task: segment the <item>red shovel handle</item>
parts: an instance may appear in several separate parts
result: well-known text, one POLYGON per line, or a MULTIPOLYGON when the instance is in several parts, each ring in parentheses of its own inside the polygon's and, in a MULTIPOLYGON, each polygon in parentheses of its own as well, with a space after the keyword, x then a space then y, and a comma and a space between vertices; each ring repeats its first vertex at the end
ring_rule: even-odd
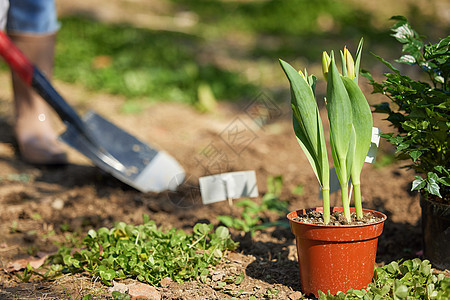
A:
POLYGON ((28 86, 32 86, 32 80, 34 71, 34 67, 31 63, 25 56, 12 42, 6 34, 2 31, 0 31, 0 54, 11 68, 13 69, 28 86))

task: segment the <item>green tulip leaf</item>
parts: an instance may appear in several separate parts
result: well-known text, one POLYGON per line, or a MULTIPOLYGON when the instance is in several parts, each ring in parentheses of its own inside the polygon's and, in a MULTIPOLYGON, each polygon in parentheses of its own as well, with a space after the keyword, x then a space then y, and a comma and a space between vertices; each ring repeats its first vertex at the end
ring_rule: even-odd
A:
POLYGON ((322 188, 323 197, 324 217, 326 224, 329 220, 329 167, 328 158, 322 123, 314 94, 315 84, 316 80, 314 76, 307 77, 299 73, 290 65, 282 60, 280 60, 280 64, 286 75, 290 83, 291 89, 291 104, 293 112, 293 125, 295 134, 300 145, 314 171, 315 174, 322 188))

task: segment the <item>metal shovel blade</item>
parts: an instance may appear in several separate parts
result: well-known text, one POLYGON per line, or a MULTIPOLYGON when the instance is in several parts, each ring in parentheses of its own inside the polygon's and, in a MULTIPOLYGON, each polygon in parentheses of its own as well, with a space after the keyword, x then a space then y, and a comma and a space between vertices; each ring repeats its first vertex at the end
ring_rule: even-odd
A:
POLYGON ((60 137, 60 139, 90 159, 96 166, 120 180, 142 192, 161 192, 167 190, 176 190, 179 182, 184 180, 185 176, 185 172, 175 159, 163 151, 159 151, 150 147, 94 112, 90 111, 82 118, 87 129, 105 153, 109 153, 126 168, 119 170, 101 160, 96 154, 91 151, 91 143, 72 126, 68 124, 67 129, 60 137))
POLYGON ((143 192, 160 192, 166 190, 175 190, 179 183, 184 180, 185 174, 180 165, 167 153, 153 149, 93 112, 88 113, 82 120, 77 113, 54 88, 42 72, 16 47, 5 33, 0 30, 0 54, 14 71, 23 81, 28 86, 32 88, 52 107, 67 126, 67 131, 61 135, 61 139, 93 161, 95 165, 127 184, 143 192))

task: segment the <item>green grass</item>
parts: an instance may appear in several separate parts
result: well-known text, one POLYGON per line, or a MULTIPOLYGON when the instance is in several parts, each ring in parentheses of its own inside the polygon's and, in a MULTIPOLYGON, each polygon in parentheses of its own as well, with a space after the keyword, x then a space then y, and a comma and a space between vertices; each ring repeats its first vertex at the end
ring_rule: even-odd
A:
POLYGON ((347 1, 323 0, 319 1, 299 0, 245 1, 220 1, 200 0, 196 1, 182 0, 171 0, 176 4, 194 12, 199 16, 199 23, 203 25, 201 31, 209 37, 215 38, 234 34, 238 32, 252 35, 256 41, 254 48, 249 50, 249 55, 255 58, 264 58, 274 60, 278 58, 291 59, 302 57, 307 60, 316 61, 320 60, 323 49, 340 48, 343 42, 356 45, 363 35, 368 46, 372 40, 378 43, 388 41, 387 28, 381 31, 372 27, 373 14, 354 7, 347 1))
POLYGON ((317 19, 325 14, 336 20, 341 21, 352 12, 352 8, 338 1, 328 0, 315 1, 301 0, 250 1, 220 1, 200 0, 196 1, 182 0, 172 0, 172 1, 192 10, 198 14, 201 22, 208 24, 214 24, 214 30, 217 32, 223 32, 232 29, 254 33, 273 34, 295 36, 304 36, 312 33, 316 35, 323 30, 317 26, 317 19))
MULTIPOLYGON (((328 0, 318 1, 295 0, 257 1, 244 2, 236 1, 200 1, 172 0, 175 10, 190 11, 198 15, 198 22, 189 34, 166 31, 154 31, 121 24, 107 24, 81 17, 65 17, 61 19, 62 25, 58 38, 55 68, 55 77, 61 80, 80 83, 90 89, 113 94, 120 94, 131 100, 138 98, 153 101, 173 101, 193 104, 197 102, 199 86, 207 84, 218 100, 234 101, 253 99, 264 86, 257 80, 250 82, 243 74, 231 71, 230 67, 224 63, 218 64, 207 61, 218 61, 224 55, 239 64, 249 61, 254 72, 264 72, 257 69, 260 62, 273 61, 274 67, 270 70, 277 71, 277 58, 294 59, 301 57, 311 61, 320 59, 321 51, 342 44, 342 39, 357 41, 361 35, 370 36, 380 42, 380 38, 388 36, 369 27, 370 16, 354 10, 344 2, 328 0), (242 39, 254 39, 255 43, 242 47, 238 41, 242 39), (318 19, 325 19, 333 25, 325 30, 318 19), (203 49, 208 49, 207 59, 198 53, 205 53, 203 49), (222 54, 211 53, 211 49, 215 49, 222 54)), ((133 105, 130 110, 137 110, 133 105)))
POLYGON ((62 18, 62 28, 58 36, 57 52, 55 64, 55 77, 64 81, 80 83, 90 89, 115 94, 124 95, 127 99, 142 98, 153 101, 177 101, 191 104, 196 102, 198 86, 203 83, 210 86, 216 98, 223 100, 236 100, 255 94, 256 87, 250 84, 239 74, 225 70, 211 64, 200 62, 196 56, 196 52, 202 40, 197 37, 180 33, 163 32, 136 28, 128 25, 110 25, 79 17, 62 18))
MULTIPOLYGON (((157 101, 172 101, 194 104, 198 102, 199 87, 209 86, 218 101, 236 101, 253 99, 262 90, 269 89, 276 94, 280 86, 274 81, 281 76, 278 64, 278 58, 288 61, 299 60, 301 65, 310 66, 311 62, 320 61, 322 51, 341 48, 344 43, 354 50, 360 38, 364 36, 366 52, 363 56, 364 68, 368 69, 379 63, 369 52, 374 52, 389 59, 389 54, 401 51, 394 46, 395 40, 387 33, 391 24, 388 20, 381 26, 373 27, 377 19, 377 11, 365 10, 364 6, 354 7, 346 0, 323 0, 319 1, 291 0, 251 1, 171 0, 169 11, 162 13, 172 17, 179 12, 191 12, 199 21, 189 29, 190 34, 160 30, 143 29, 123 24, 108 24, 86 17, 65 16, 60 19, 62 25, 58 38, 55 67, 55 77, 60 80, 76 83, 95 91, 123 95, 128 101, 124 105, 124 110, 131 112, 140 111, 140 100, 157 101)), ((421 31, 433 34, 438 31, 445 31, 445 27, 426 16, 417 12, 413 20, 429 29, 421 31)), ((0 68, 6 71, 6 65, 0 62, 0 68)))

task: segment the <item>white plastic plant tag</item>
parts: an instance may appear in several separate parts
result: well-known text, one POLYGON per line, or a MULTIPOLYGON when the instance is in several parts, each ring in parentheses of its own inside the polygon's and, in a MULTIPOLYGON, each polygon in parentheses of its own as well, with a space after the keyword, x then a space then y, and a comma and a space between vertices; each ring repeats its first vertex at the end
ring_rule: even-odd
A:
POLYGON ((244 197, 259 197, 256 179, 256 175, 254 171, 241 171, 239 172, 232 172, 213 175, 199 178, 200 190, 203 204, 209 204, 222 201, 244 197))
POLYGON ((226 195, 228 195, 227 199, 239 198, 234 196, 238 193, 236 193, 236 184, 235 179, 231 173, 224 173, 222 177, 221 175, 221 178, 224 182, 226 195))
POLYGON ((372 134, 371 145, 369 149, 368 153, 365 160, 366 163, 375 163, 376 159, 376 156, 380 140, 380 134, 379 136, 380 131, 379 128, 373 127, 372 130, 372 134))

